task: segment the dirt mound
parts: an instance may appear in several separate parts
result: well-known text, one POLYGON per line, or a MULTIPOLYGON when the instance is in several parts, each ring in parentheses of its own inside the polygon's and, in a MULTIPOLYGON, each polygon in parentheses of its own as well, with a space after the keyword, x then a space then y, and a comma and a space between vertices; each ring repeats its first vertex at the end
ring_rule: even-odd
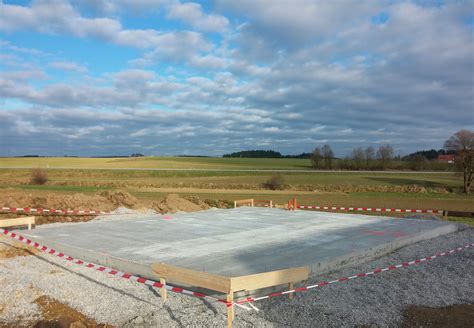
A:
POLYGON ((137 207, 138 203, 138 199, 133 196, 127 192, 118 190, 119 191, 105 191, 100 193, 100 196, 104 197, 111 203, 117 206, 125 206, 129 208, 133 208, 137 207))
POLYGON ((0 206, 13 207, 50 208, 57 209, 99 210, 108 211, 113 210, 120 206, 135 208, 139 207, 139 202, 135 197, 128 193, 123 191, 104 191, 100 193, 89 195, 80 193, 70 194, 42 193, 41 195, 14 190, 6 190, 0 201, 0 206))
POLYGON ((104 197, 99 195, 87 195, 79 193, 75 194, 68 194, 44 193, 40 196, 34 194, 21 191, 6 191, 0 201, 2 206, 11 207, 51 208, 56 209, 77 209, 81 210, 90 209, 111 210, 115 208, 116 206, 104 197))
POLYGON ((160 213, 174 213, 179 211, 188 212, 200 211, 202 210, 209 209, 209 205, 203 202, 196 197, 191 198, 193 201, 183 198, 176 194, 170 194, 162 200, 158 202, 153 203, 153 209, 160 213))

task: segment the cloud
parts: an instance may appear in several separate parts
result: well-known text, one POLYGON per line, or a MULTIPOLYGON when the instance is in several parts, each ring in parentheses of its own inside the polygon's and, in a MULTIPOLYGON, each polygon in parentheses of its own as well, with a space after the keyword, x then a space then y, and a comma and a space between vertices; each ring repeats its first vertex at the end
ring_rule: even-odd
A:
POLYGON ((81 73, 87 72, 87 67, 79 64, 77 63, 65 61, 54 61, 49 64, 50 67, 61 70, 74 72, 81 73))
POLYGON ((199 33, 192 31, 163 32, 152 29, 124 29, 119 20, 108 18, 92 18, 84 17, 68 2, 61 0, 41 0, 34 2, 28 7, 0 3, 0 31, 11 32, 27 30, 33 30, 41 33, 52 34, 69 34, 82 38, 90 37, 125 46, 140 48, 154 48, 155 52, 170 57, 185 53, 191 48, 199 51, 210 47, 199 33))
POLYGON ((161 30, 137 23, 134 30, 121 25, 128 5, 123 1, 107 9, 114 2, 102 1, 104 15, 85 14, 83 7, 57 0, 59 15, 46 13, 47 1, 37 1, 28 6, 3 5, 8 17, 0 20, 0 28, 9 33, 31 29, 38 33, 66 35, 78 42, 91 37, 117 45, 136 48, 137 58, 105 73, 95 72, 89 64, 89 71, 77 71, 67 58, 34 61, 28 50, 10 42, 4 55, 9 64, 0 74, 0 93, 4 110, 0 111, 0 147, 9 154, 14 151, 46 153, 70 151, 83 155, 129 153, 145 149, 151 154, 198 153, 216 155, 259 146, 287 153, 307 151, 328 142, 339 156, 345 156, 354 147, 392 143, 398 152, 408 152, 424 148, 441 147, 450 134, 462 128, 474 129, 474 95, 472 78, 474 51, 471 25, 465 23, 469 10, 468 0, 430 6, 417 2, 356 2, 349 11, 345 2, 309 1, 244 1, 240 2, 218 1, 213 9, 192 3, 174 2, 151 7, 149 17, 182 21, 193 30, 182 29, 181 24, 171 23, 172 28, 161 30), (56 67, 69 68, 74 79, 48 77, 43 71, 45 65, 55 63, 56 67), (226 17, 226 23, 207 20, 213 16, 226 17), (207 31, 219 31, 224 26, 226 33, 208 36, 207 31), (160 16, 152 12, 155 8, 166 12, 160 16), (59 143, 53 150, 49 145, 59 143), (29 66, 18 66, 22 61, 29 66))
POLYGON ((181 20, 185 22, 198 30, 210 32, 222 32, 225 30, 229 23, 228 19, 223 16, 217 15, 207 15, 204 13, 200 4, 192 2, 180 3, 179 2, 170 5, 168 9, 168 13, 167 15, 169 18, 181 20))
POLYGON ((75 6, 91 11, 96 14, 108 15, 112 15, 121 13, 125 12, 140 13, 160 10, 163 6, 170 3, 170 0, 73 0, 72 2, 75 6))

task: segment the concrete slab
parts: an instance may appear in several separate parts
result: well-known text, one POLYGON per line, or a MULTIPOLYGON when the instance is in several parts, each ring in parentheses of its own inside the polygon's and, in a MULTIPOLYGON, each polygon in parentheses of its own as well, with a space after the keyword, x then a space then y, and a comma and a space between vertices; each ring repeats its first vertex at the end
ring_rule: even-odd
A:
POLYGON ((290 211, 278 209, 241 207, 227 210, 211 210, 200 212, 165 215, 148 214, 120 215, 105 217, 85 223, 75 223, 43 225, 23 234, 72 256, 104 265, 112 266, 120 270, 145 276, 153 276, 148 266, 153 262, 162 262, 187 268, 230 276, 237 276, 300 266, 310 266, 313 272, 322 272, 369 259, 381 255, 408 244, 458 230, 456 225, 443 221, 389 218, 354 214, 346 214, 304 211, 290 211))

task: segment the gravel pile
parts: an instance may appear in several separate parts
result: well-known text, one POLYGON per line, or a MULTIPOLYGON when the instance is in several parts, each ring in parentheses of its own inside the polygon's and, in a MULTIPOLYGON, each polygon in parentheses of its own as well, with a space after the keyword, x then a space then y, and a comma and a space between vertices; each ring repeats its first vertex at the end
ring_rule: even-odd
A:
MULTIPOLYGON (((26 322, 40 318, 39 308, 31 301, 42 295, 48 295, 76 309, 99 323, 108 323, 116 326, 131 327, 208 327, 225 326, 225 306, 190 297, 169 293, 169 300, 164 305, 159 296, 158 291, 145 286, 88 269, 48 255, 38 255, 0 260, 0 323, 22 320, 26 322)), ((255 303, 261 312, 249 311, 236 308, 235 327, 308 327, 312 326, 337 327, 353 327, 359 325, 370 325, 395 327, 400 323, 403 308, 410 304, 433 306, 444 306, 463 303, 474 303, 474 249, 470 248, 446 257, 438 258, 426 264, 385 272, 377 275, 323 287, 319 289, 300 293, 291 301, 285 296, 255 303)), ((461 231, 406 247, 379 259, 322 276, 310 279, 309 283, 370 271, 377 267, 384 267, 433 254, 437 252, 474 242, 474 228, 461 231)), ((9 243, 7 239, 1 237, 0 242, 9 243)))

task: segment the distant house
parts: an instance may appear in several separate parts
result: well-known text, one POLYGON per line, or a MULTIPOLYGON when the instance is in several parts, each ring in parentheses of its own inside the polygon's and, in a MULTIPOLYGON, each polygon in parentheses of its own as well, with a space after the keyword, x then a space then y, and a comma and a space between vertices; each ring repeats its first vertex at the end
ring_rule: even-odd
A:
POLYGON ((439 155, 437 159, 440 162, 446 162, 452 164, 454 163, 455 157, 454 155, 439 155))

